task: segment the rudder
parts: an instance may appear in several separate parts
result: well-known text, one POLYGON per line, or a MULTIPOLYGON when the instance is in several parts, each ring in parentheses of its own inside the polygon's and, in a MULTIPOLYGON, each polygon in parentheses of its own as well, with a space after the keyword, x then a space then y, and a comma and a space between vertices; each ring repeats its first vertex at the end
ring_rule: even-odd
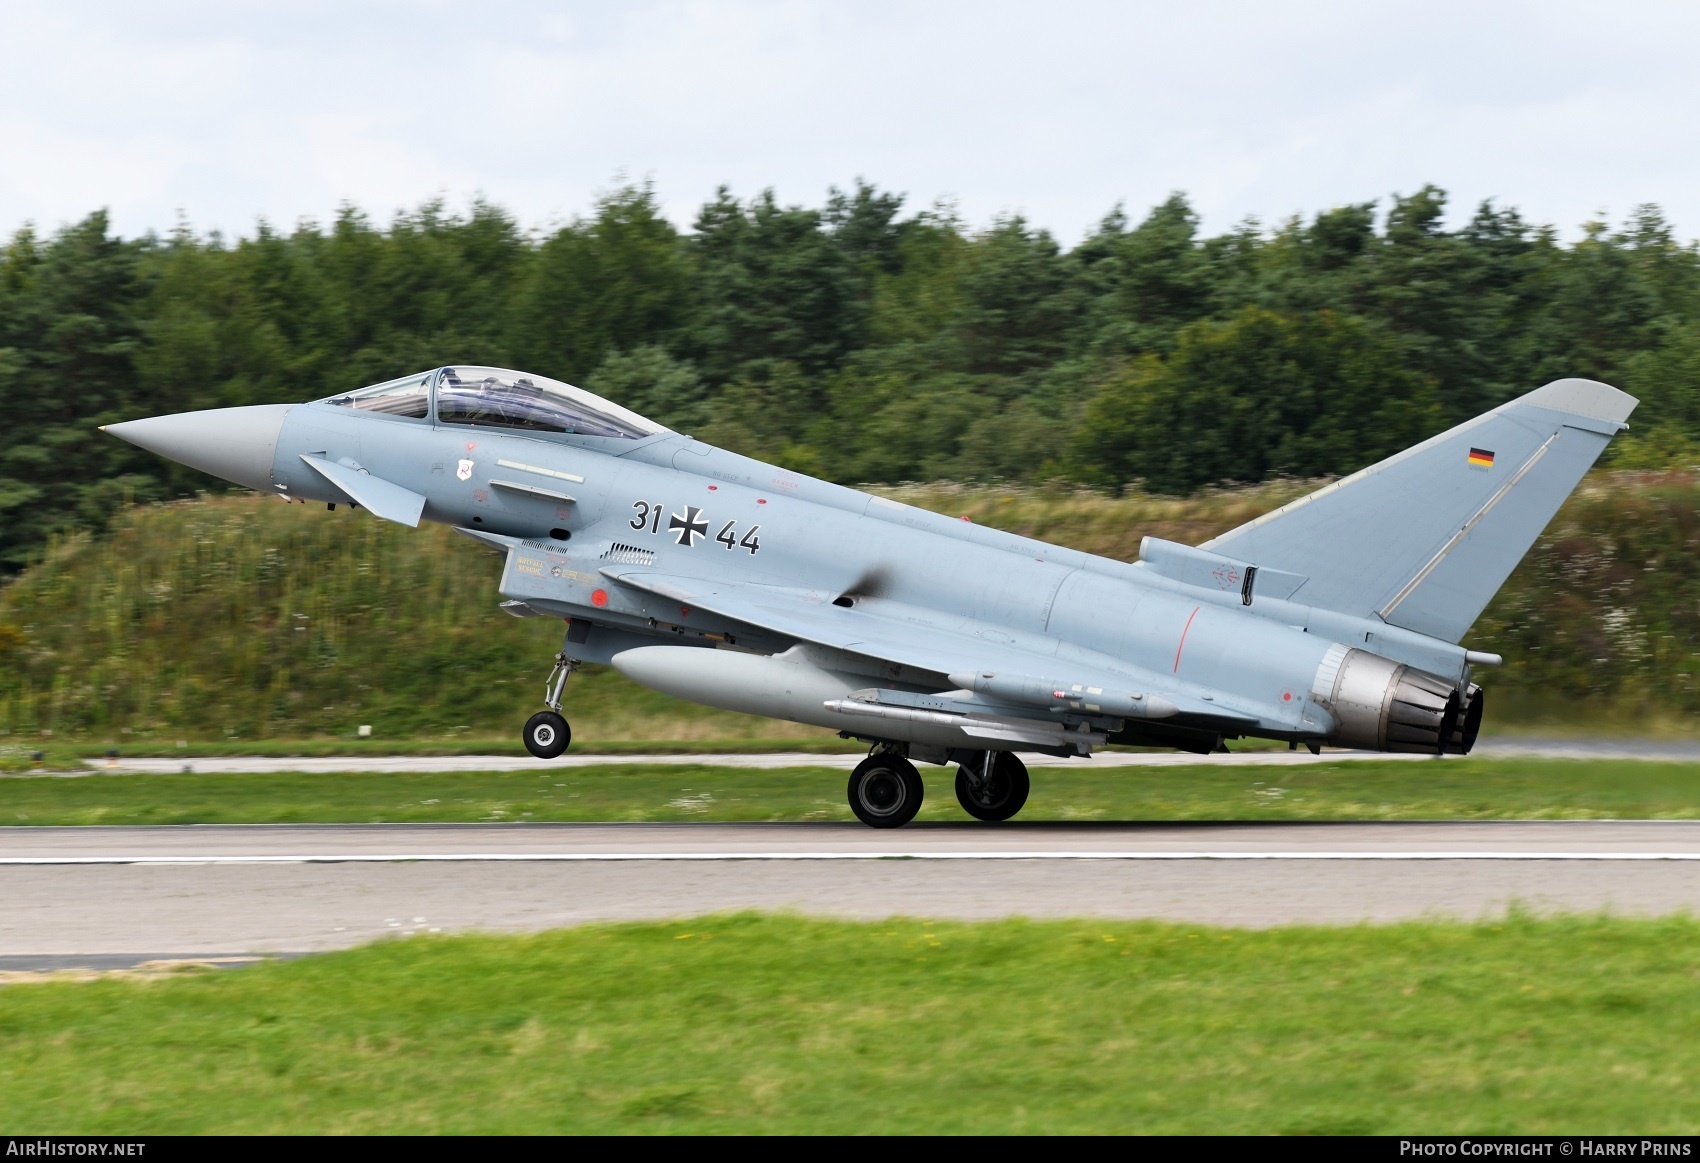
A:
POLYGON ((1609 385, 1580 378, 1553 382, 1205 543, 1201 548, 1308 578, 1291 597, 1294 602, 1365 616, 1448 641, 1458 642, 1635 408, 1638 400, 1609 385))

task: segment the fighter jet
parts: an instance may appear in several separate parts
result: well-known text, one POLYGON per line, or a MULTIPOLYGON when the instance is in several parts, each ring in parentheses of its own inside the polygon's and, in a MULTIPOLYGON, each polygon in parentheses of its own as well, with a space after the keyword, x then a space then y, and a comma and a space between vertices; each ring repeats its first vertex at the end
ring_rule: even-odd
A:
POLYGON ((454 365, 315 401, 191 412, 108 425, 105 431, 178 462, 287 501, 350 507, 408 526, 440 521, 506 555, 499 590, 508 614, 565 622, 564 641, 522 738, 534 756, 559 757, 572 737, 561 707, 569 676, 583 663, 607 664, 642 685, 698 703, 834 729, 871 748, 847 783, 851 810, 871 827, 898 827, 915 817, 925 790, 915 762, 954 766, 958 803, 979 821, 1011 819, 1030 795, 1022 752, 1084 757, 1111 743, 1210 753, 1241 737, 1394 752, 1468 753, 1481 729, 1485 699, 1472 674, 1501 658, 1460 644, 1473 622, 1637 404, 1605 383, 1566 378, 1546 385, 1197 547, 1146 536, 1136 562, 1115 561, 922 510, 713 447, 571 385, 512 370, 454 365))

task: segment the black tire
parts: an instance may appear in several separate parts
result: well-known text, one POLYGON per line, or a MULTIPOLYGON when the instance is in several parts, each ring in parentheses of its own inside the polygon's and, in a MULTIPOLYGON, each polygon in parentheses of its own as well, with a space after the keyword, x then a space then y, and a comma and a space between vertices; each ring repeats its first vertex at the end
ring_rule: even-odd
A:
POLYGON ((862 823, 875 828, 896 828, 911 821, 921 807, 924 793, 923 781, 915 767, 904 758, 893 755, 874 755, 864 760, 852 772, 848 785, 848 799, 853 812, 862 823))
MULTIPOLYGON (((995 757, 989 786, 982 780, 976 780, 965 767, 958 767, 954 787, 959 803, 968 814, 982 821, 1002 821, 1014 817, 1024 806, 1030 792, 1030 779, 1024 763, 1011 752, 998 752, 995 757)), ((974 775, 979 775, 981 760, 977 759, 974 775)))
POLYGON ((525 746, 532 755, 544 759, 556 758, 566 751, 571 741, 571 729, 564 717, 552 711, 544 711, 533 715, 526 723, 523 734, 525 746))

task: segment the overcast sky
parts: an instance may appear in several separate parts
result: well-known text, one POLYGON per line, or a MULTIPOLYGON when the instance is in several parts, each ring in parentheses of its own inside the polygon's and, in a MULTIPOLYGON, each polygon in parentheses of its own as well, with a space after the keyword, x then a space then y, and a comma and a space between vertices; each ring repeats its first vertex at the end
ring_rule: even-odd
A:
POLYGON ((783 201, 819 205, 828 187, 864 177, 921 207, 948 198, 973 226, 1018 211, 1072 245, 1118 201, 1136 218, 1174 189, 1187 192, 1213 233, 1252 215, 1265 222, 1438 183, 1453 195, 1454 221, 1489 197, 1574 236, 1579 223, 1602 214, 1616 222, 1640 202, 1659 203, 1685 239, 1700 233, 1700 4, 1523 2, 1111 2, 699 0, 342 0, 332 3, 3 1, 0 16, 5 82, 0 89, 0 232, 31 220, 47 230, 106 205, 123 235, 170 228, 182 212, 196 228, 248 234, 261 215, 284 227, 351 202, 381 218, 440 194, 459 207, 480 192, 534 228, 580 215, 621 175, 652 178, 670 214, 684 226, 720 183, 745 197, 771 185, 783 201))

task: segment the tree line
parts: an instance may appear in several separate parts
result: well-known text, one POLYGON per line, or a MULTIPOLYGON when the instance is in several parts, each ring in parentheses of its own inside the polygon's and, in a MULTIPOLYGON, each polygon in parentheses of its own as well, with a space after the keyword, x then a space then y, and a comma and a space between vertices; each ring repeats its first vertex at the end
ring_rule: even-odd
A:
POLYGON ((24 227, 0 251, 0 400, 9 429, 0 445, 0 570, 16 570, 58 529, 100 526, 119 505, 192 493, 207 479, 96 433, 97 424, 169 411, 315 398, 450 362, 508 365, 577 383, 699 438, 842 483, 926 480, 1053 482, 1182 494, 1207 485, 1345 473, 1558 376, 1603 378, 1643 398, 1633 436, 1613 450, 1619 462, 1651 467, 1700 460, 1700 253, 1647 205, 1619 226, 1590 222, 1576 242, 1491 202, 1450 231, 1440 188, 1205 237, 1188 199, 1177 193, 1135 222, 1117 207, 1073 249, 1018 215, 972 230, 944 205, 911 212, 901 196, 861 182, 814 207, 782 205, 769 191, 744 201, 723 188, 684 232, 664 217, 652 185, 630 184, 601 196, 587 214, 548 232, 527 232, 502 207, 479 201, 462 213, 431 201, 381 226, 360 210, 234 240, 182 226, 165 236, 115 237, 103 211, 47 236, 24 227))

